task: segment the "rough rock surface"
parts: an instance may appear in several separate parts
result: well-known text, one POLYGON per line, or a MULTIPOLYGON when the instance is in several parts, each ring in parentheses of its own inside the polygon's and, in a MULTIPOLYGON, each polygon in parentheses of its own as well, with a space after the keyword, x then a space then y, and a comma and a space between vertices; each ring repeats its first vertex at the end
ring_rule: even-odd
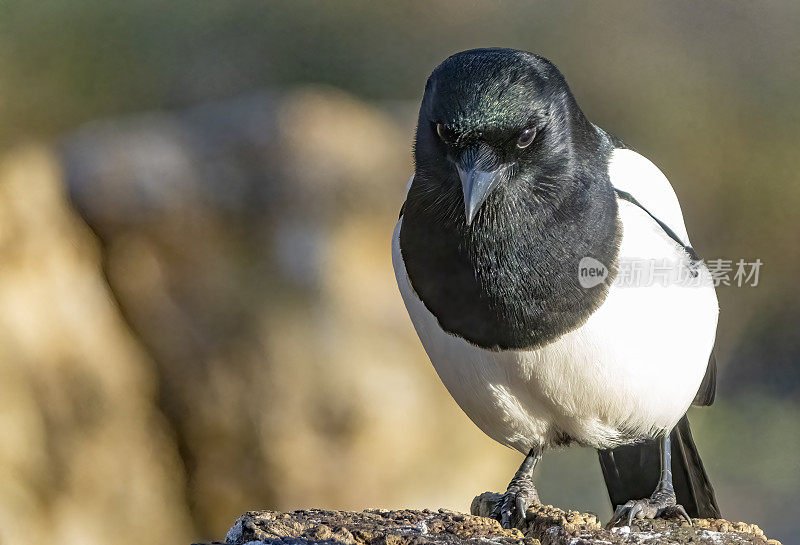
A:
MULTIPOLYGON (((609 530, 604 530, 604 521, 599 521, 596 515, 574 511, 566 511, 550 506, 540 506, 529 509, 521 529, 526 536, 538 538, 545 545, 581 545, 581 543, 660 544, 760 544, 779 545, 778 540, 769 540, 758 526, 740 522, 732 522, 722 519, 693 519, 692 527, 680 519, 664 520, 638 520, 630 527, 620 527, 609 530)), ((495 493, 487 492, 473 499, 471 510, 473 515, 488 516, 499 496, 495 493)))
POLYGON ((347 545, 365 544, 396 545, 403 543, 421 544, 426 543, 485 543, 490 541, 499 545, 524 543, 535 544, 535 540, 526 537, 517 529, 505 530, 495 521, 491 519, 466 515, 446 510, 388 510, 382 509, 359 512, 307 510, 284 513, 265 511, 249 512, 240 517, 228 533, 225 543, 239 545, 259 543, 339 543, 347 545))
POLYGON ((445 510, 369 510, 361 512, 306 510, 284 513, 269 511, 248 512, 241 516, 227 534, 224 544, 237 545, 319 543, 353 545, 447 544, 468 543, 551 545, 627 544, 634 545, 647 544, 780 545, 778 541, 768 539, 758 526, 721 520, 695 519, 692 526, 677 520, 638 521, 632 526, 605 530, 595 515, 563 510, 549 506, 532 507, 520 527, 505 531, 497 521, 486 517, 498 495, 487 492, 475 498, 471 506, 472 516, 445 510))

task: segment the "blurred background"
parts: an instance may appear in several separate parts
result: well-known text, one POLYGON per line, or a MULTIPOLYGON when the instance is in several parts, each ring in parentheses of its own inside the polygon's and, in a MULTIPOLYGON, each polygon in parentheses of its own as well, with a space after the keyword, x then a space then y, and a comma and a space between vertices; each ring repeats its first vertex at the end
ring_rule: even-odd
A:
MULTIPOLYGON (((483 437, 452 401, 425 357, 395 287, 388 246, 412 166, 410 150, 418 103, 429 71, 451 53, 478 46, 506 46, 540 52, 560 66, 588 117, 652 159, 670 178, 681 200, 694 245, 702 257, 764 261, 757 287, 719 287, 721 317, 717 347, 721 369, 716 405, 691 411, 696 437, 726 518, 756 523, 784 543, 800 543, 800 367, 798 256, 800 77, 800 4, 789 2, 418 2, 200 1, 4 0, 0 10, 0 543, 185 543, 222 537, 239 513, 249 509, 408 507, 445 507, 466 511, 476 493, 504 489, 521 456, 483 437)), ((547 455, 536 476, 544 502, 611 515, 594 451, 573 449, 547 455)))

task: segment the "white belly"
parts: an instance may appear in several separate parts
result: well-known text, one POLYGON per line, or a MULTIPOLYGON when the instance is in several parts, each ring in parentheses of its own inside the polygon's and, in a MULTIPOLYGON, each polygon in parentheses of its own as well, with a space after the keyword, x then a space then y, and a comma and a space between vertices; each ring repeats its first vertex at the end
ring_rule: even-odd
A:
MULTIPOLYGON (((675 284, 634 287, 612 286, 604 303, 583 325, 543 347, 530 350, 486 350, 442 330, 435 316, 426 308, 410 285, 399 247, 400 220, 393 236, 392 256, 399 289, 420 340, 446 388, 471 420, 490 437, 522 452, 559 443, 567 438, 595 448, 606 448, 630 441, 632 437, 652 436, 675 425, 689 407, 701 383, 714 342, 718 309, 713 285, 705 267, 700 268, 700 285, 688 286, 675 284)), ((665 256, 681 257, 675 244, 664 237, 659 228, 640 208, 621 200, 620 215, 624 227, 619 259, 661 259, 665 256)))

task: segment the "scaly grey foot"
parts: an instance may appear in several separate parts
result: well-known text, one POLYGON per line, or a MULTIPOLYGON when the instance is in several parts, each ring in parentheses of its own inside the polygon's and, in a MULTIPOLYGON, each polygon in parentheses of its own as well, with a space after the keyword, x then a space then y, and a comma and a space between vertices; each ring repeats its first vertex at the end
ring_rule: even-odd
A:
POLYGON ((533 469, 541 458, 541 452, 532 449, 528 454, 508 486, 507 490, 496 504, 491 516, 502 523, 503 528, 510 529, 525 520, 528 507, 532 505, 539 505, 540 501, 532 480, 533 469))
POLYGON ((691 520, 683 507, 678 504, 674 491, 667 489, 658 489, 649 499, 631 500, 624 504, 617 507, 613 517, 605 528, 610 529, 624 520, 629 527, 635 519, 675 518, 681 517, 691 525, 691 520))

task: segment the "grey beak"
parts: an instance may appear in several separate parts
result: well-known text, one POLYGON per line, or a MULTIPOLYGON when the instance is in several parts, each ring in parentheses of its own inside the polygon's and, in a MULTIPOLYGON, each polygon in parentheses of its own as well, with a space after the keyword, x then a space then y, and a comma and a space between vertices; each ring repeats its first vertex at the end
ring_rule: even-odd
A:
POLYGON ((469 150, 463 154, 457 166, 458 173, 461 181, 464 198, 466 221, 467 225, 470 225, 478 211, 489 195, 506 176, 509 165, 499 163, 494 154, 487 146, 481 144, 480 148, 469 150))

